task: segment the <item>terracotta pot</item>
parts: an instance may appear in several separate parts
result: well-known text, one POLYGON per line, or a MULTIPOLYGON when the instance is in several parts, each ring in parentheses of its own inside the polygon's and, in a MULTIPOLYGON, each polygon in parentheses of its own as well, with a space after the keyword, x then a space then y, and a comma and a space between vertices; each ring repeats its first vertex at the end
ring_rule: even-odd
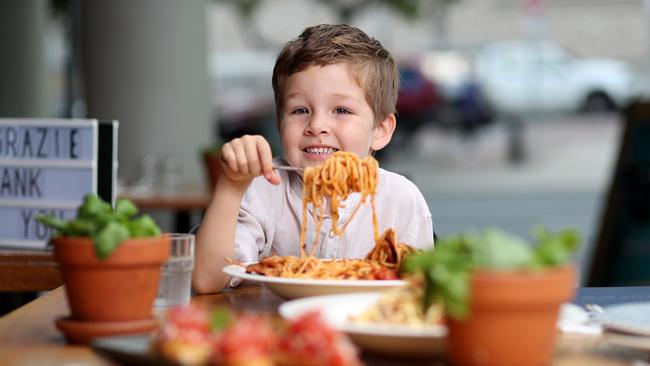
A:
POLYGON ((97 259, 91 238, 80 237, 61 237, 53 240, 55 260, 59 263, 71 312, 71 319, 78 321, 103 322, 142 320, 152 317, 152 306, 157 293, 160 276, 160 267, 170 254, 170 237, 159 236, 147 238, 136 238, 123 241, 106 261, 97 259))
POLYGON ((204 166, 208 176, 209 180, 209 187, 211 191, 214 190, 220 174, 221 170, 221 153, 219 149, 218 151, 214 152, 205 152, 202 154, 203 158, 204 166))
POLYGON ((512 272, 476 271, 472 276, 470 288, 470 316, 461 322, 449 318, 449 347, 450 357, 454 365, 469 365, 528 366, 549 365, 553 354, 557 319, 560 305, 573 297, 575 282, 575 270, 571 265, 539 272, 512 272))

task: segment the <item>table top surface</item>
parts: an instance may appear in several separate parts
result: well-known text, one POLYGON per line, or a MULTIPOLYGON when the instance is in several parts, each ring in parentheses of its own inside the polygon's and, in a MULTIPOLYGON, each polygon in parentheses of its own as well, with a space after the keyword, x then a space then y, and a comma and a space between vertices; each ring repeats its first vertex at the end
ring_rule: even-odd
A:
MULTIPOLYGON (((88 365, 111 365, 111 362, 101 357, 90 348, 86 346, 67 344, 62 334, 56 328, 54 322, 57 318, 66 316, 69 312, 63 287, 60 287, 0 318, 0 358, 4 365, 23 365, 40 364, 47 359, 49 365, 79 364, 88 365)), ((637 360, 647 361, 649 352, 616 346, 608 343, 601 337, 559 334, 553 365, 628 365, 637 360)), ((277 317, 278 306, 285 301, 261 286, 241 286, 235 289, 226 290, 218 294, 194 296, 192 302, 212 307, 217 306, 226 306, 234 309, 261 312, 277 317)), ((370 355, 364 355, 364 361, 369 365, 445 365, 443 360, 416 361, 402 360, 390 360, 370 355)))
POLYGON ((62 279, 59 270, 58 265, 54 260, 51 251, 35 251, 15 249, 6 249, 4 248, 0 250, 0 292, 42 291, 51 290, 62 285, 62 279))

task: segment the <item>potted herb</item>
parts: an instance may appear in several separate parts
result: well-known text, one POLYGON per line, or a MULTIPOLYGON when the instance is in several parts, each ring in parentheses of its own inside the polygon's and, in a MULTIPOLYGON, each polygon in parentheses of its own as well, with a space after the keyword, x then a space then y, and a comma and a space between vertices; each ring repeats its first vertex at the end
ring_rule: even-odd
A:
POLYGON ((222 145, 218 144, 201 150, 201 155, 204 167, 208 178, 209 186, 210 191, 214 190, 220 174, 221 168, 221 146, 222 145))
POLYGON ((567 230, 554 234, 538 227, 533 233, 537 243, 532 248, 522 240, 497 230, 448 236, 437 242, 435 249, 410 256, 403 267, 408 272, 423 273, 425 280, 424 306, 428 307, 433 301, 443 301, 449 328, 449 356, 454 365, 548 365, 552 357, 556 332, 555 326, 560 305, 572 298, 575 284, 575 270, 569 262, 579 243, 579 237, 575 231, 567 230))
POLYGON ((152 305, 157 293, 161 265, 168 258, 170 251, 170 239, 162 235, 159 228, 149 215, 136 216, 138 210, 133 203, 125 199, 118 199, 114 208, 94 194, 85 195, 83 204, 79 208, 75 219, 64 221, 54 216, 41 216, 36 218, 42 223, 55 229, 52 239, 55 259, 60 267, 72 316, 57 320, 57 325, 71 341, 85 342, 95 336, 141 332, 155 328, 156 322, 152 314, 152 305))

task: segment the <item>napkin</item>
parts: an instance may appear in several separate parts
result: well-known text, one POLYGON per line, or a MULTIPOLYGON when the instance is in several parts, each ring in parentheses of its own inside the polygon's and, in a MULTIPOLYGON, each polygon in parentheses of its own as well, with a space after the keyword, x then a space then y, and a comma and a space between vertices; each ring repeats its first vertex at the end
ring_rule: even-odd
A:
POLYGON ((601 324, 593 318, 587 310, 577 305, 569 303, 566 303, 561 306, 557 323, 557 327, 561 332, 569 334, 588 335, 596 336, 602 334, 603 328, 601 324))

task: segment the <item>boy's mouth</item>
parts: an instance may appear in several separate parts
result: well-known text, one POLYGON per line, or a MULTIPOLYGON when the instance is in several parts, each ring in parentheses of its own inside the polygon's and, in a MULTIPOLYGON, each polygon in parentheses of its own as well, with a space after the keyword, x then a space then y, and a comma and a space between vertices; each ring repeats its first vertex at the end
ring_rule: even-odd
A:
POLYGON ((329 146, 310 146, 303 149, 304 157, 308 160, 319 161, 319 162, 324 160, 329 156, 335 153, 339 149, 329 146))
POLYGON ((339 150, 338 149, 331 147, 308 147, 303 149, 303 151, 309 154, 321 154, 325 155, 334 153, 339 150))

